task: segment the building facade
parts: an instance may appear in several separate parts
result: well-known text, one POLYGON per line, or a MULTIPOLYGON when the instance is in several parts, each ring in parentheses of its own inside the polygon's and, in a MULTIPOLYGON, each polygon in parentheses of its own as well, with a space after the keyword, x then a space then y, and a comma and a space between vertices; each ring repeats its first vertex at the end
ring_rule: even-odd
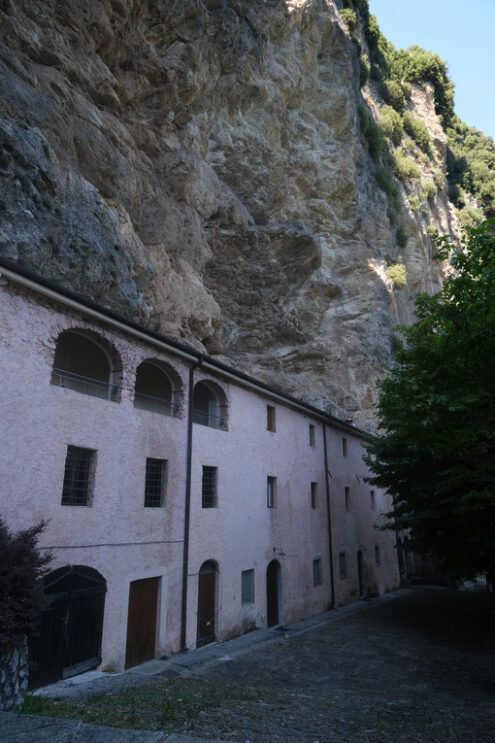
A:
POLYGON ((368 473, 363 460, 363 432, 170 339, 140 326, 5 261, 0 261, 0 367, 2 376, 0 470, 0 516, 13 531, 46 521, 39 546, 52 552, 51 571, 44 581, 50 601, 39 635, 32 639, 32 687, 94 667, 119 670, 147 660, 238 635, 252 629, 292 622, 370 594, 377 595, 395 589, 399 582, 394 533, 377 529, 392 506, 387 494, 363 481, 368 473))

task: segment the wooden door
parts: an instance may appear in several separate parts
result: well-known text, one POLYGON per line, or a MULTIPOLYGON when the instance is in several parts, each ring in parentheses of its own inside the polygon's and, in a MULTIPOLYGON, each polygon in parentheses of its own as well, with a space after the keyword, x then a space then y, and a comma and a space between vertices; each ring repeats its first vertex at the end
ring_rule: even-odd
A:
POLYGON ((267 626, 270 627, 279 624, 279 572, 280 568, 279 564, 275 559, 268 565, 267 572, 267 581, 266 585, 267 591, 267 626))
POLYGON ((216 570, 214 562, 208 561, 203 564, 199 572, 198 589, 198 613, 197 636, 197 648, 215 640, 215 605, 216 583, 216 570))
POLYGON ((126 654, 125 669, 137 665, 155 657, 156 634, 159 578, 150 578, 130 582, 128 613, 126 654))

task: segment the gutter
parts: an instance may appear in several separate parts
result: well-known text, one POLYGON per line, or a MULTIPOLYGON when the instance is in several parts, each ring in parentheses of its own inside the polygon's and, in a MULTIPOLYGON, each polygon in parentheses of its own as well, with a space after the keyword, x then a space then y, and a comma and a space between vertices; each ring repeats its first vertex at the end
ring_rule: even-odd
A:
POLYGON ((328 531, 329 553, 330 587, 331 585, 331 608, 335 608, 335 594, 334 571, 333 549, 332 530, 331 508, 329 478, 328 459, 327 447, 326 426, 324 422, 323 427, 324 464, 325 472, 326 495, 327 509, 327 525, 328 531))

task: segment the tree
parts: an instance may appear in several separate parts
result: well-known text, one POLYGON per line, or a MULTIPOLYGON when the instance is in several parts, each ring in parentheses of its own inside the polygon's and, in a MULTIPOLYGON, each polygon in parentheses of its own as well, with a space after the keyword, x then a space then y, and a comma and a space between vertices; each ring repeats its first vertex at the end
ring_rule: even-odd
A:
POLYGON ((34 630, 45 603, 40 577, 45 573, 45 567, 51 558, 50 553, 41 555, 37 547, 37 539, 43 528, 44 522, 13 535, 0 518, 0 656, 20 645, 26 635, 34 630))
POLYGON ((477 228, 468 230, 461 248, 453 248, 445 236, 436 238, 439 259, 451 258, 453 273, 434 297, 423 294, 416 297, 416 324, 400 330, 403 338, 397 356, 397 365, 381 383, 378 406, 379 434, 368 446, 367 462, 373 472, 372 483, 388 489, 394 500, 393 527, 409 530, 413 549, 435 555, 452 575, 468 577, 485 570, 493 584, 495 576, 495 220, 488 220, 477 228))

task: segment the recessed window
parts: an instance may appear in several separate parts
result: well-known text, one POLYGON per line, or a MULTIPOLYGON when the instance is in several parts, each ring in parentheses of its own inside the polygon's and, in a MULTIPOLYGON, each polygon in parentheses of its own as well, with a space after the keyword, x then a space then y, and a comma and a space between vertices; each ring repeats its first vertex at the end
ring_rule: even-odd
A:
POLYGON ((61 503, 63 505, 86 506, 90 505, 92 484, 94 472, 96 453, 94 450, 76 447, 72 446, 68 446, 66 456, 63 489, 61 503))
POLYGON ((276 432, 276 408, 273 406, 267 405, 267 430, 271 432, 276 432))
POLYGON ((343 456, 347 456, 347 440, 346 438, 342 438, 342 452, 343 456))
POLYGON ((253 569, 242 571, 241 576, 241 601, 242 605, 246 605, 254 603, 254 570, 253 569))
POLYGON ((313 585, 318 586, 322 585, 322 565, 321 560, 322 559, 318 558, 313 560, 313 585))
POLYGON ((267 479, 267 508, 275 508, 275 499, 276 481, 276 477, 268 476, 267 479))
POLYGON ((312 509, 316 509, 317 505, 317 483, 315 482, 311 482, 311 507, 312 509))
POLYGON ((347 512, 351 510, 351 506, 350 489, 347 485, 344 489, 345 508, 347 512))
POLYGON ((217 467, 203 466, 202 483, 202 508, 213 508, 217 507, 217 467))
POLYGON ((376 491, 372 490, 370 492, 370 502, 371 510, 375 510, 376 509, 375 496, 375 492, 376 491))
POLYGON ((170 380, 163 370, 156 364, 149 362, 142 362, 138 368, 136 373, 134 407, 170 416, 174 414, 173 386, 170 380))
POLYGON ((194 386, 193 399, 193 422, 213 428, 227 430, 226 417, 227 404, 225 395, 220 386, 211 382, 199 382, 194 386))
POLYGON ((117 401, 120 391, 116 383, 116 375, 110 355, 97 341, 93 339, 93 334, 82 331, 64 331, 58 338, 53 364, 51 383, 55 385, 100 398, 117 401))
POLYGON ((167 468, 167 464, 166 460, 151 458, 147 458, 146 463, 145 490, 144 507, 161 507, 164 501, 165 493, 167 468))
POLYGON ((309 444, 311 447, 315 447, 315 427, 313 424, 309 424, 309 444))
POLYGON ((339 575, 340 579, 345 579, 347 576, 346 555, 345 551, 340 553, 339 554, 339 575))
POLYGON ((375 545, 374 551, 375 557, 375 564, 376 566, 380 566, 381 561, 380 554, 380 549, 379 545, 375 545))

